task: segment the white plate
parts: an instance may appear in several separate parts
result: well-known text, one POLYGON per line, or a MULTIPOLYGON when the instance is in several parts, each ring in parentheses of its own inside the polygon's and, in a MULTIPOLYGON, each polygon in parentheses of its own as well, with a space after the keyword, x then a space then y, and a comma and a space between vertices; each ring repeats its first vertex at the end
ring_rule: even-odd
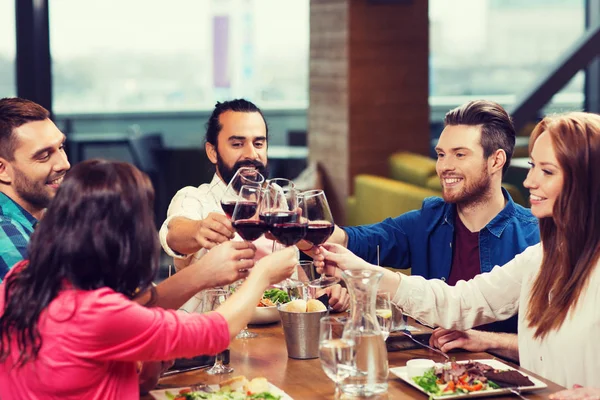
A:
MULTIPOLYGON (((180 390, 190 388, 188 387, 180 387, 176 388, 172 388, 160 390, 153 390, 148 393, 156 400, 171 400, 166 394, 168 391, 172 394, 178 394, 180 390)), ((293 398, 273 384, 269 383, 269 390, 272 394, 281 396, 281 400, 293 400, 293 398)), ((219 389, 219 385, 208 385, 217 392, 219 389)))
POLYGON ((256 307, 250 320, 248 324, 267 324, 274 323, 280 321, 280 317, 279 312, 277 306, 270 307, 256 307))
MULTIPOLYGON (((482 397, 497 396, 503 394, 510 394, 511 392, 507 389, 496 389, 450 395, 431 395, 418 385, 412 379, 408 378, 406 367, 396 367, 390 369, 390 372, 397 376, 407 383, 433 399, 455 399, 465 397, 482 397)), ((516 369, 496 359, 484 359, 482 360, 469 360, 486 364, 497 370, 514 370, 516 369)), ((538 379, 519 370, 519 372, 530 379, 535 384, 532 386, 522 387, 519 389, 523 392, 527 392, 539 390, 546 388, 546 384, 538 379)), ((460 364, 470 362, 468 361, 456 361, 460 364)))

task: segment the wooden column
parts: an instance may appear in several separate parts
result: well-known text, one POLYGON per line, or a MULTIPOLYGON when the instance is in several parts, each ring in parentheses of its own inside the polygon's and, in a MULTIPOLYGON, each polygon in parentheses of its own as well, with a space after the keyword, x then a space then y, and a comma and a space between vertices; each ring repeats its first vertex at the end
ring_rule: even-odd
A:
POLYGON ((308 140, 311 161, 317 161, 324 175, 324 184, 337 222, 344 223, 346 198, 352 193, 353 176, 365 173, 387 176, 389 155, 400 150, 429 154, 428 59, 428 0, 404 0, 380 2, 372 0, 310 0, 310 99, 308 115, 308 140))

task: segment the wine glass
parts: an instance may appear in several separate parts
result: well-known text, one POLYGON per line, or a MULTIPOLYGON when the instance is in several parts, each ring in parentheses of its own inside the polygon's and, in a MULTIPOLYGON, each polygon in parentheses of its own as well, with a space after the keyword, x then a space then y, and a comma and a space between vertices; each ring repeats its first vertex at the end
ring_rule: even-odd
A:
MULTIPOLYGON (((247 325, 236 335, 235 339, 246 339, 255 338, 259 335, 257 333, 251 332, 247 329, 247 325)), ((234 291, 244 282, 244 278, 235 282, 230 285, 230 288, 234 291)))
MULTIPOLYGON (((314 247, 325 243, 333 233, 335 227, 332 214, 323 190, 311 190, 302 192, 300 198, 308 223, 306 235, 304 240, 310 243, 314 247)), ((327 277, 324 273, 317 279, 310 282, 310 287, 323 288, 328 287, 337 283, 341 280, 336 277, 327 277)))
POLYGON ((249 242, 255 241, 263 235, 267 228, 266 223, 260 220, 258 211, 260 198, 262 189, 259 187, 243 185, 241 188, 231 216, 232 224, 240 236, 245 240, 249 242))
POLYGON ((226 189, 220 201, 222 209, 229 218, 231 218, 241 189, 244 185, 260 188, 264 182, 264 178, 256 169, 249 167, 241 167, 236 172, 231 180, 228 184, 226 189))
POLYGON ((320 321, 319 352, 319 356, 323 370, 326 374, 335 384, 335 391, 334 398, 339 399, 341 394, 340 385, 343 380, 353 375, 356 370, 355 365, 355 341, 343 335, 346 318, 334 317, 323 317, 320 321))
POLYGON ((392 324, 392 305, 390 300, 390 296, 389 292, 378 292, 376 299, 376 314, 378 322, 379 323, 384 341, 386 341, 389 336, 391 330, 392 324))
MULTIPOLYGON (((203 312, 208 312, 217 310, 221 304, 225 302, 228 297, 229 293, 227 290, 221 289, 210 289, 205 291, 204 290, 203 312)), ((233 372, 233 368, 223 364, 223 353, 216 354, 214 365, 205 372, 211 375, 224 374, 233 372)))

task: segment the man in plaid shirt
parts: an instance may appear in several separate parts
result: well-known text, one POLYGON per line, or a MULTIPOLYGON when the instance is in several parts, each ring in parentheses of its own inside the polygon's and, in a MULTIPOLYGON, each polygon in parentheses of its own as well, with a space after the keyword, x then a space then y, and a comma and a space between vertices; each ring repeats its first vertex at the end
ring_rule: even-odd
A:
POLYGON ((27 257, 27 244, 36 224, 56 192, 70 166, 64 148, 65 136, 49 118, 49 112, 41 106, 28 100, 17 98, 0 98, 0 282, 15 263, 27 257))

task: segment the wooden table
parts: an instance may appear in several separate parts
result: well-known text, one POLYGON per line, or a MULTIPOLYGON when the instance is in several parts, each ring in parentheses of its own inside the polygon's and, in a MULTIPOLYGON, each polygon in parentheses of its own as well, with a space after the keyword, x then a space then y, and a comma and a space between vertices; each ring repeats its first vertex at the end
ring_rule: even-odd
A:
MULTIPOLYGON (((315 399, 333 399, 334 385, 323 372, 319 359, 299 360, 288 358, 281 323, 262 326, 251 326, 250 330, 259 334, 257 338, 240 340, 236 339, 230 345, 231 365, 235 371, 231 374, 210 377, 202 370, 184 373, 164 378, 159 382, 159 388, 178 387, 201 383, 213 384, 237 375, 244 375, 249 379, 259 376, 264 376, 272 383, 283 390, 296 400, 315 399)), ((390 372, 389 377, 388 399, 428 399, 425 395, 405 383, 390 372)), ((431 351, 426 349, 389 352, 389 368, 404 366, 407 361, 414 358, 429 358, 437 360, 442 357, 431 351)), ((548 384, 548 389, 526 394, 527 399, 546 399, 550 394, 564 388, 523 369, 518 368, 536 377, 548 384)), ((452 352, 451 356, 457 360, 494 358, 486 353, 452 352)), ((151 399, 151 396, 145 396, 141 399, 151 399)), ((512 396, 500 396, 507 399, 512 396)))

